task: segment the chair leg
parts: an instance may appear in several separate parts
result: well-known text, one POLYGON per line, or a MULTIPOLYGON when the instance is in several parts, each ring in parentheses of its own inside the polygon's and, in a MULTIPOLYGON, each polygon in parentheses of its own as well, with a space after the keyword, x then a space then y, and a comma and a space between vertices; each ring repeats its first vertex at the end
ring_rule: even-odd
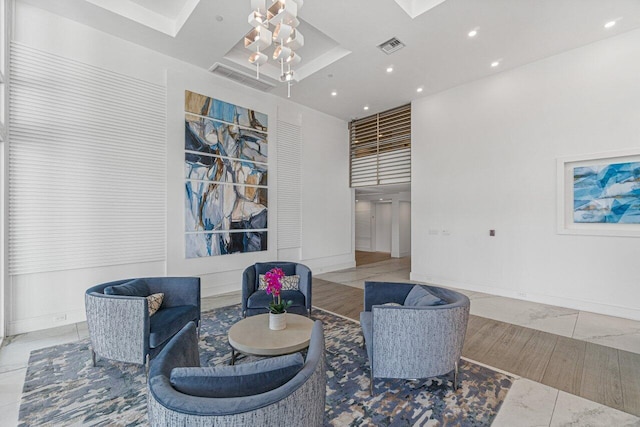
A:
POLYGON ((454 391, 457 390, 458 390, 459 386, 458 382, 459 378, 459 363, 457 360, 455 363, 454 374, 454 378, 453 385, 454 391))
POLYGON ((92 365, 94 367, 96 367, 96 354, 92 347, 90 350, 91 351, 92 365))
POLYGON ((370 371, 370 396, 373 397, 374 395, 374 379, 372 369, 370 371))
POLYGON ((149 354, 147 354, 145 358, 145 376, 148 380, 149 375, 150 361, 150 359, 149 354))

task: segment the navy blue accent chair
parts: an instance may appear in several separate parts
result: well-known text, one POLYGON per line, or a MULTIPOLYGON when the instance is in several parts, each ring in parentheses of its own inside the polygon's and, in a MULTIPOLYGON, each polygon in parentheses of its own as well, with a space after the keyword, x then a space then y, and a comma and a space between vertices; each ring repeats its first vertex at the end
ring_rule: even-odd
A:
POLYGON ((149 278, 120 280, 93 286, 85 292, 85 306, 91 346, 93 365, 96 366, 96 356, 116 361, 141 364, 148 366, 148 361, 152 359, 159 353, 169 340, 189 322, 199 325, 201 317, 201 294, 200 277, 153 277, 149 278), (149 316, 148 303, 147 298, 138 292, 130 292, 138 295, 106 295, 104 289, 133 282, 146 284, 145 291, 151 294, 164 293, 162 305, 153 316, 149 316))
POLYGON ((264 290, 258 290, 259 282, 259 275, 263 275, 273 268, 277 267, 282 269, 286 276, 299 275, 299 291, 291 290, 281 292, 282 301, 290 300, 294 303, 288 308, 287 312, 311 317, 312 297, 312 274, 310 269, 304 265, 299 263, 278 261, 274 262, 257 263, 246 268, 243 273, 242 282, 242 311, 243 317, 266 313, 268 313, 267 307, 272 300, 272 296, 267 294, 264 290))

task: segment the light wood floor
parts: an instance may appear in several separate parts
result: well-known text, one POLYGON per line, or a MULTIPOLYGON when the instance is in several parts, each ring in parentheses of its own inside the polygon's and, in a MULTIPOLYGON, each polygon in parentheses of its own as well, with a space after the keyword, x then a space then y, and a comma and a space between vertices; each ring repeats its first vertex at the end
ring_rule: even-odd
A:
MULTIPOLYGON (((555 388, 635 415, 640 417, 640 354, 633 353, 477 316, 470 315, 463 356, 555 388)), ((363 289, 356 288, 331 282, 313 277, 313 305, 358 321, 363 305, 363 289)))
POLYGON ((359 266, 374 263, 391 259, 390 253, 380 252, 355 251, 355 256, 356 266, 359 266))

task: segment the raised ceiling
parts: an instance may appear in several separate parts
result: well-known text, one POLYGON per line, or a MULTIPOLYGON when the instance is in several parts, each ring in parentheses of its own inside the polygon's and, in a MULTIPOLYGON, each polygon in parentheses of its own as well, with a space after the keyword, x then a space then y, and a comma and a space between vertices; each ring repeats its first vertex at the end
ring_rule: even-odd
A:
MULTIPOLYGON (((413 0, 306 0, 299 14, 307 29, 299 80, 292 89, 291 100, 337 117, 349 120, 394 107, 428 95, 635 29, 640 28, 640 1, 635 0, 413 0), (395 36, 407 46, 389 56, 376 46, 395 36), (603 24, 616 19, 616 25, 606 30, 603 24), (474 28, 478 34, 472 38, 467 35, 474 28), (385 71, 392 65, 393 73, 385 71)), ((252 75, 252 67, 244 62, 237 43, 249 29, 247 18, 250 11, 250 0, 18 0, 37 6, 119 37, 206 69, 218 62, 252 75)), ((272 93, 286 98, 286 86, 278 85, 272 93)))

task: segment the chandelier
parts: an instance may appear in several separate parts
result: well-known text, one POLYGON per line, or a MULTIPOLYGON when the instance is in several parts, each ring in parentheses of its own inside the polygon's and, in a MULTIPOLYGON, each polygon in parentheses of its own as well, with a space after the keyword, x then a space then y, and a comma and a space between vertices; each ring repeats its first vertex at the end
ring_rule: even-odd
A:
POLYGON ((244 46, 253 52, 249 57, 249 62, 256 66, 256 73, 258 80, 260 76, 260 66, 266 63, 270 58, 263 52, 274 43, 275 47, 271 58, 280 63, 280 80, 287 83, 288 89, 288 97, 290 97, 292 81, 295 75, 291 67, 301 63, 301 57, 294 51, 304 46, 304 37, 297 29, 299 22, 297 15, 298 11, 303 5, 303 0, 251 0, 252 11, 248 18, 248 23, 254 28, 244 36, 244 46), (267 7, 267 1, 271 4, 267 7))

